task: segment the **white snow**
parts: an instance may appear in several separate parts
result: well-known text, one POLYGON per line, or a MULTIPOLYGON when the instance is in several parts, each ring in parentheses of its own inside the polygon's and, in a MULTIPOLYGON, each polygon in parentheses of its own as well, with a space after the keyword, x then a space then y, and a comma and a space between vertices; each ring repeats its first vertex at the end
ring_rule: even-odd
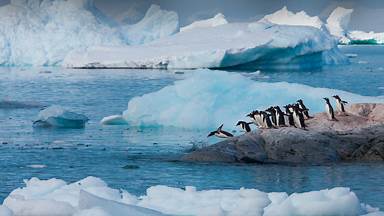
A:
POLYGON ((146 13, 143 19, 137 23, 133 25, 126 25, 121 27, 123 35, 128 44, 132 45, 137 44, 141 44, 145 43, 164 37, 171 35, 179 31, 179 27, 178 16, 176 12, 163 10, 157 5, 151 5, 151 6, 146 13))
POLYGON ((196 21, 188 25, 181 28, 180 27, 180 32, 186 31, 198 28, 204 28, 213 27, 226 24, 229 22, 225 19, 225 16, 221 13, 219 13, 214 16, 214 17, 209 19, 196 21))
POLYGON ((254 23, 231 23, 209 28, 198 28, 180 33, 142 45, 121 47, 96 47, 90 48, 85 52, 71 52, 64 61, 64 66, 71 67, 117 67, 140 68, 209 68, 237 66, 255 66, 259 68, 268 68, 282 67, 286 68, 315 67, 320 67, 326 64, 347 63, 347 58, 338 50, 335 40, 326 32, 309 26, 289 26, 275 25, 268 23, 256 22, 254 23))
POLYGON ((68 111, 63 108, 59 106, 53 105, 39 112, 38 116, 35 122, 34 121, 34 126, 41 127, 45 127, 70 128, 82 128, 84 127, 86 122, 89 120, 86 116, 69 111, 68 111))
POLYGON ((350 41, 347 34, 348 32, 348 28, 351 16, 352 12, 353 14, 353 9, 348 9, 340 7, 336 7, 332 12, 329 17, 328 17, 326 26, 330 33, 336 37, 342 43, 346 44, 350 41))
POLYGON ((323 23, 320 19, 319 17, 315 16, 312 17, 308 15, 305 11, 302 11, 295 13, 288 10, 287 7, 283 7, 283 8, 271 14, 265 16, 259 21, 262 22, 267 22, 276 24, 281 25, 305 26, 311 26, 319 29, 323 28, 323 23))
POLYGON ((198 129, 216 128, 223 123, 228 128, 235 128, 235 123, 239 120, 246 119, 246 114, 255 109, 264 109, 272 105, 284 105, 292 103, 301 98, 310 110, 311 113, 322 112, 324 111, 323 97, 330 97, 337 94, 342 98, 351 103, 360 102, 384 102, 384 98, 362 96, 343 91, 324 88, 316 88, 304 85, 284 82, 271 83, 256 81, 237 73, 201 69, 185 74, 186 79, 177 81, 172 85, 165 87, 158 91, 134 98, 129 101, 127 110, 122 114, 128 123, 133 126, 172 126, 181 128, 198 129))
POLYGON ((137 24, 131 26, 122 28, 96 8, 93 0, 13 0, 8 4, 0 7, 0 65, 12 66, 17 65, 45 66, 50 65, 61 65, 62 61, 69 51, 76 50, 83 50, 89 47, 98 46, 119 46, 126 45, 130 42, 147 42, 172 33, 175 23, 177 24, 177 15, 173 12, 164 12, 157 6, 152 6, 148 12, 151 13, 137 24), (132 38, 128 35, 132 33, 132 38))
POLYGON ((105 125, 122 125, 127 124, 127 123, 123 117, 121 116, 123 115, 111 115, 113 116, 108 116, 103 118, 100 122, 100 124, 105 125))
POLYGON ((113 216, 117 215, 138 216, 142 215, 157 216, 166 214, 175 215, 214 215, 218 216, 231 215, 257 216, 266 215, 324 215, 360 215, 364 214, 377 215, 383 215, 380 211, 367 205, 361 204, 357 196, 348 188, 341 187, 303 193, 294 193, 290 195, 283 192, 266 193, 255 189, 221 190, 203 190, 199 191, 194 187, 188 186, 183 189, 159 185, 148 188, 146 194, 139 197, 133 195, 122 189, 118 190, 111 188, 102 180, 94 177, 88 177, 80 181, 69 184, 59 179, 40 180, 36 178, 25 180, 26 187, 14 189, 0 206, 0 215, 37 216, 113 216))

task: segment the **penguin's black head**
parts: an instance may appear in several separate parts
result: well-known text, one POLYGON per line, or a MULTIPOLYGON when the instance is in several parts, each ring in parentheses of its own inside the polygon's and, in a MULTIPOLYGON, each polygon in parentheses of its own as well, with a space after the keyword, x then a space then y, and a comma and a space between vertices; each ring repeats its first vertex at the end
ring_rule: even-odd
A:
POLYGON ((302 103, 303 102, 302 99, 297 100, 298 103, 302 103))
POLYGON ((236 125, 237 126, 241 125, 243 122, 244 121, 238 121, 236 125))
POLYGON ((332 96, 332 97, 338 100, 340 100, 340 97, 337 95, 336 95, 332 96))
POLYGON ((209 137, 215 135, 216 131, 212 131, 214 132, 210 132, 207 137, 209 137))
POLYGON ((327 98, 322 98, 327 102, 329 102, 329 99, 327 98))
POLYGON ((254 111, 246 115, 246 117, 251 117, 252 118, 254 114, 254 111))

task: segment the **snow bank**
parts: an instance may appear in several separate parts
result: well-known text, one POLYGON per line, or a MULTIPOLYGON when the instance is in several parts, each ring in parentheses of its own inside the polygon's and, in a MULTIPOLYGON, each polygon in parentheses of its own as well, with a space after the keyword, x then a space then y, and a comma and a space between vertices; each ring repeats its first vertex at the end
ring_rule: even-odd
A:
POLYGON ((89 120, 86 116, 65 110, 65 109, 59 106, 51 106, 39 112, 37 119, 34 123, 35 128, 36 127, 47 127, 68 128, 82 128, 84 127, 86 122, 89 120))
POLYGON ((133 215, 137 216, 144 215, 157 216, 166 214, 179 215, 256 215, 324 215, 359 215, 369 213, 376 215, 383 214, 376 209, 362 205, 354 193, 347 188, 336 188, 304 193, 296 193, 289 195, 285 193, 265 193, 255 189, 223 190, 207 190, 197 191, 195 187, 188 186, 182 189, 158 185, 148 188, 146 195, 137 197, 124 190, 113 189, 100 179, 93 177, 88 177, 80 181, 70 184, 58 179, 42 180, 35 178, 25 181, 26 187, 14 189, 0 206, 0 213, 6 212, 2 215, 54 216, 89 215, 96 216, 133 215))
POLYGON ((179 31, 179 27, 178 16, 176 12, 163 10, 160 9, 160 6, 156 5, 151 5, 151 6, 146 13, 143 19, 137 23, 133 25, 126 25, 121 27, 123 35, 128 44, 132 45, 137 44, 141 44, 145 43, 167 36, 171 35, 179 31))
POLYGON ((287 9, 287 7, 283 7, 283 8, 271 14, 265 16, 259 21, 262 22, 267 22, 276 24, 281 25, 305 26, 311 26, 320 29, 323 27, 323 22, 316 16, 312 17, 308 15, 305 11, 301 11, 297 13, 292 12, 287 9))
POLYGON ((328 97, 337 94, 347 101, 352 102, 383 102, 383 100, 375 97, 367 97, 354 94, 343 91, 323 88, 316 88, 300 84, 295 84, 283 82, 271 83, 254 81, 237 73, 233 73, 221 71, 204 70, 202 69, 185 75, 188 77, 184 80, 177 81, 172 85, 168 86, 158 91, 134 98, 129 101, 127 110, 122 114, 130 125, 143 126, 171 126, 184 128, 197 129, 215 128, 222 123, 228 128, 234 127, 235 123, 239 120, 246 119, 245 115, 254 109, 264 109, 272 105, 283 105, 294 102, 301 97, 312 113, 324 111, 323 99, 324 95, 328 97))
POLYGON ((177 22, 174 17, 174 12, 164 12, 155 6, 151 6, 150 15, 137 24, 126 28, 121 29, 114 21, 110 19, 97 9, 92 0, 20 0, 13 0, 8 4, 0 7, 0 65, 12 66, 17 65, 45 66, 52 65, 61 65, 62 61, 69 51, 76 50, 84 50, 89 47, 98 46, 117 46, 126 45, 130 42, 146 42, 173 33, 170 29, 176 23, 170 23, 169 26, 163 24, 169 21, 169 13, 173 13, 173 22, 177 22), (125 29, 128 32, 120 32, 125 29), (132 38, 128 35, 132 33, 132 38), (143 31, 138 34, 137 31, 143 31))
POLYGON ((209 19, 196 21, 192 23, 191 24, 181 28, 180 29, 181 32, 190 30, 198 28, 204 28, 213 27, 226 24, 228 23, 223 14, 219 13, 218 14, 214 16, 215 17, 209 19))
POLYGON ((302 26, 283 26, 257 22, 255 23, 231 23, 209 28, 198 28, 180 33, 142 45, 121 47, 96 47, 90 48, 85 52, 72 52, 66 57, 64 65, 68 67, 117 67, 140 68, 213 68, 238 66, 262 68, 271 68, 282 67, 286 68, 315 67, 320 67, 326 64, 347 63, 346 57, 338 49, 334 40, 328 33, 312 27, 302 26))
POLYGON ((330 33, 336 37, 341 43, 346 44, 350 41, 347 34, 348 32, 348 27, 353 9, 348 9, 340 7, 336 7, 332 12, 329 17, 328 17, 326 26, 330 33))

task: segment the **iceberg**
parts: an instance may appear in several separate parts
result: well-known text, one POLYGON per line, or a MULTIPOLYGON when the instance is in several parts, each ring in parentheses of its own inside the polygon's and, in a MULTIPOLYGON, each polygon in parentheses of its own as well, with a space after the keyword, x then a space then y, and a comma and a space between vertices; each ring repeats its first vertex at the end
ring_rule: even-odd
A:
POLYGON ((305 26, 311 26, 320 29, 322 29, 324 24, 323 23, 320 19, 320 18, 316 16, 312 17, 308 15, 305 11, 301 11, 297 13, 292 12, 287 9, 287 7, 283 7, 283 8, 271 14, 265 16, 259 21, 262 22, 272 23, 280 25, 305 26))
POLYGON ((67 128, 83 128, 85 127, 85 123, 89 120, 86 116, 65 110, 65 109, 59 106, 51 106, 41 111, 40 112, 38 116, 36 121, 34 121, 34 127, 46 127, 67 128))
POLYGON ((0 65, 7 66, 54 66, 61 65, 63 60, 68 53, 73 50, 84 50, 89 47, 98 46, 120 46, 132 43, 147 42, 173 33, 178 26, 177 15, 173 12, 164 12, 157 6, 151 6, 145 18, 135 25, 121 27, 114 20, 110 19, 95 7, 94 0, 11 0, 9 4, 0 7, 0 65))
POLYGON ((335 36, 342 44, 347 44, 351 41, 348 37, 348 27, 350 20, 352 12, 353 14, 353 9, 348 9, 340 7, 336 7, 338 8, 335 8, 327 19, 327 23, 326 24, 327 28, 331 34, 335 36))
POLYGON ((105 125, 122 125, 127 124, 127 123, 123 117, 121 116, 123 115, 111 115, 113 116, 108 116, 103 118, 100 122, 100 124, 105 125))
POLYGON ((384 32, 380 33, 376 33, 372 31, 371 32, 355 31, 350 31, 348 35, 350 39, 350 44, 384 44, 384 32))
POLYGON ((202 190, 198 191, 195 187, 187 186, 183 189, 159 185, 148 188, 145 195, 138 197, 122 189, 118 190, 111 188, 101 179, 94 177, 88 177, 77 182, 69 183, 59 179, 42 180, 35 178, 24 180, 26 186, 12 191, 0 206, 0 213, 5 212, 5 216, 16 215, 41 216, 68 216, 77 215, 87 216, 144 215, 154 216, 167 215, 215 215, 219 216, 230 215, 253 215, 257 216, 282 215, 358 215, 368 214, 373 215, 380 215, 384 214, 377 209, 361 203, 356 194, 348 188, 339 187, 325 190, 288 194, 284 192, 274 192, 268 193, 253 189, 230 189, 202 190))
POLYGON ((220 13, 219 13, 213 17, 209 19, 196 21, 188 25, 181 28, 180 27, 180 32, 186 31, 198 28, 204 28, 213 27, 226 24, 229 22, 226 20, 224 15, 220 13))
POLYGON ((151 41, 171 35, 179 31, 179 25, 178 16, 176 12, 163 10, 160 9, 160 6, 156 5, 151 5, 151 6, 146 13, 143 19, 137 23, 133 25, 124 25, 120 28, 126 42, 131 45, 143 44, 151 41))
POLYGON ((63 65, 67 67, 84 68, 139 68, 182 69, 207 68, 226 68, 230 67, 266 69, 270 68, 274 69, 279 68, 291 69, 306 68, 317 68, 327 64, 343 64, 348 62, 347 58, 340 52, 333 37, 326 32, 313 27, 303 26, 289 26, 258 22, 252 23, 233 23, 207 28, 196 28, 192 30, 186 31, 142 45, 119 47, 110 47, 106 46, 89 48, 84 52, 75 51, 68 54, 64 61, 63 65))
POLYGON ((185 74, 186 79, 175 81, 173 85, 167 86, 156 92, 149 93, 142 96, 132 98, 128 103, 128 108, 124 111, 123 116, 129 125, 145 127, 150 126, 165 126, 192 129, 215 129, 223 123, 228 128, 235 129, 235 123, 239 120, 246 119, 246 114, 255 109, 263 110, 272 105, 284 105, 292 103, 301 98, 305 103, 312 113, 320 112, 324 111, 323 97, 337 94, 351 103, 364 102, 384 102, 384 99, 380 97, 374 97, 362 96, 347 92, 338 90, 323 88, 317 88, 299 84, 283 82, 272 83, 256 81, 237 73, 201 69, 185 74))

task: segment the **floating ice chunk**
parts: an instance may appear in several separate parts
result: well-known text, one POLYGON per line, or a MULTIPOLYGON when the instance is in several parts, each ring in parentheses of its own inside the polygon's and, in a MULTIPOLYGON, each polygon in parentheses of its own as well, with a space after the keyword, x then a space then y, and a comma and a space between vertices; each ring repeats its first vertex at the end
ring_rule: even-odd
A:
POLYGON ((326 23, 327 28, 331 34, 338 38, 340 42, 345 44, 349 43, 350 39, 349 39, 347 34, 348 32, 348 28, 351 16, 352 12, 353 14, 353 9, 348 9, 340 7, 336 7, 338 8, 335 8, 327 19, 327 25, 326 23))
POLYGON ((308 68, 321 67, 326 64, 339 64, 348 63, 347 59, 339 50, 333 37, 326 32, 312 27, 304 26, 283 26, 257 22, 255 23, 231 23, 209 28, 198 28, 173 35, 144 45, 120 47, 98 47, 90 48, 85 52, 74 51, 67 56, 63 64, 68 67, 118 67, 141 68, 184 68, 188 69, 199 68, 217 68, 237 66, 263 68, 308 68))
POLYGON ((157 5, 151 5, 147 12, 142 20, 137 23, 133 25, 127 25, 120 27, 127 43, 132 45, 135 44, 142 44, 157 39, 171 35, 179 31, 179 25, 178 16, 176 12, 163 10, 157 5))
POLYGON ((34 123, 34 126, 39 127, 47 127, 68 128, 82 128, 84 127, 86 122, 89 120, 86 116, 65 110, 65 109, 59 106, 51 106, 41 111, 40 112, 37 119, 34 123))
POLYGON ((111 115, 113 116, 108 116, 103 118, 100 123, 103 125, 122 125, 127 124, 127 123, 123 117, 121 116, 123 115, 111 115))
POLYGON ((237 121, 246 118, 245 115, 255 109, 263 110, 272 105, 284 105, 292 103, 301 98, 305 103, 312 113, 324 111, 323 97, 337 94, 351 103, 360 102, 383 102, 384 100, 378 97, 366 97, 343 91, 324 88, 316 88, 304 85, 284 82, 272 83, 254 81, 240 74, 221 71, 217 71, 205 69, 201 69, 192 72, 185 75, 186 79, 177 81, 172 85, 165 87, 157 92, 149 93, 139 97, 134 97, 129 101, 127 110, 122 114, 130 125, 145 126, 171 126, 183 128, 196 129, 216 128, 223 123, 228 127, 234 126, 237 121))
POLYGON ((213 27, 226 24, 229 22, 226 20, 224 15, 220 13, 219 13, 213 17, 209 19, 196 21, 188 25, 181 28, 180 27, 180 32, 186 31, 198 28, 202 28, 213 27))
POLYGON ((297 13, 292 12, 288 10, 286 6, 281 9, 271 14, 265 16, 259 21, 262 22, 267 22, 282 25, 304 26, 311 26, 320 29, 323 27, 323 23, 320 19, 320 18, 316 16, 312 17, 308 15, 305 11, 301 11, 297 13))
POLYGON ((26 166, 30 168, 39 169, 46 168, 48 166, 41 164, 30 164, 32 165, 28 165, 26 166))
POLYGON ((70 216, 81 216, 150 215, 161 215, 165 214, 178 215, 215 215, 219 216, 230 215, 266 215, 320 215, 324 216, 345 215, 359 215, 369 213, 370 216, 383 215, 380 211, 367 205, 361 204, 355 194, 347 188, 338 188, 302 193, 296 193, 289 195, 285 193, 266 193, 255 189, 223 190, 203 190, 199 191, 194 187, 189 186, 184 189, 175 188, 159 185, 148 188, 146 194, 137 198, 123 190, 118 190, 108 187, 106 183, 96 177, 89 177, 71 184, 67 184, 61 180, 56 179, 46 180, 41 180, 34 178, 26 182, 26 187, 15 189, 4 201, 3 206, 0 206, 0 210, 9 214, 8 208, 16 215, 41 216, 59 216, 63 215, 70 216))

